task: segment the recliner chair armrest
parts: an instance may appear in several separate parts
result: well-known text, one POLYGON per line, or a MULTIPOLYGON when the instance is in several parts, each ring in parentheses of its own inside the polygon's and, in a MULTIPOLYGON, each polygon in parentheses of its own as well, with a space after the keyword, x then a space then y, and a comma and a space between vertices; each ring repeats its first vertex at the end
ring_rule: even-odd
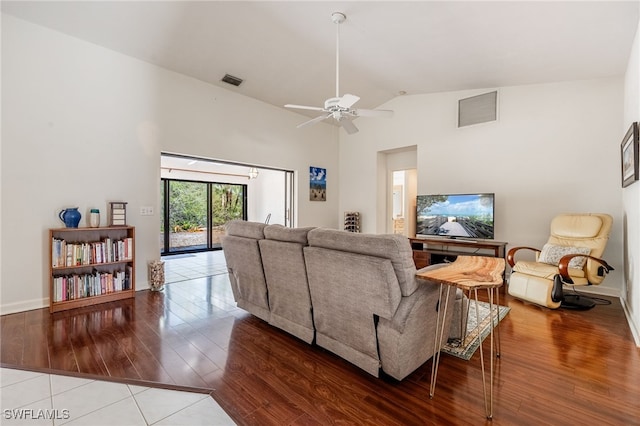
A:
POLYGON ((559 272, 564 283, 573 284, 573 280, 570 278, 569 269, 569 264, 571 260, 575 257, 584 257, 592 260, 600 264, 603 269, 604 273, 608 273, 614 269, 604 260, 593 256, 581 254, 569 254, 562 257, 559 262, 558 266, 559 272))
POLYGON ((508 263, 512 268, 515 264, 515 255, 517 251, 524 249, 534 251, 539 253, 542 251, 539 249, 530 247, 522 246, 517 246, 519 247, 514 247, 509 250, 507 256, 507 261, 508 263))

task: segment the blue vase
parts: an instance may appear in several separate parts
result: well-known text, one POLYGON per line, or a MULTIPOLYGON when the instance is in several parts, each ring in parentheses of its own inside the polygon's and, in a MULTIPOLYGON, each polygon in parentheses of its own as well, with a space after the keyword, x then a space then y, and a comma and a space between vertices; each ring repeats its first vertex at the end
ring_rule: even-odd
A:
POLYGON ((67 228, 77 228, 79 223, 81 219, 81 214, 78 210, 78 206, 74 208, 65 209, 59 212, 59 217, 64 223, 67 228))

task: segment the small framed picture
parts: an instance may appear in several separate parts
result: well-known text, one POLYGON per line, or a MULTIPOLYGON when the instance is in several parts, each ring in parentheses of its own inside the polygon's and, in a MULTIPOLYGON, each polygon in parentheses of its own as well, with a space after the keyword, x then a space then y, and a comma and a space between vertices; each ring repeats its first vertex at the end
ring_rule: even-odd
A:
POLYGON ((310 166, 310 186, 309 191, 310 197, 310 201, 326 201, 326 169, 324 168, 310 166))
POLYGON ((626 187, 640 179, 639 166, 639 134, 638 123, 634 122, 625 135, 621 144, 621 155, 622 187, 626 187))
POLYGON ((127 202, 109 202, 109 213, 108 222, 109 226, 126 226, 126 208, 127 202))

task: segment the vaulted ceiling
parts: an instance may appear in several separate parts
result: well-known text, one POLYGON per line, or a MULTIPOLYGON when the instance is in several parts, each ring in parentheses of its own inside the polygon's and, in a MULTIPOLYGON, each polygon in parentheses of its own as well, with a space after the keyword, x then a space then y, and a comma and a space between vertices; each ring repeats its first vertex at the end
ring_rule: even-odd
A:
POLYGON ((248 1, 77 1, 3 1, 1 11, 160 66, 234 91, 280 107, 287 103, 321 106, 326 99, 335 95, 336 24, 331 21, 331 12, 340 11, 347 15, 347 21, 340 26, 340 92, 358 94, 362 98, 357 107, 374 108, 402 93, 415 94, 617 76, 624 75, 639 17, 639 1, 528 1, 441 1, 362 1, 346 2, 314 1, 284 2, 248 1), (227 72, 245 80, 239 88, 220 81, 227 72))

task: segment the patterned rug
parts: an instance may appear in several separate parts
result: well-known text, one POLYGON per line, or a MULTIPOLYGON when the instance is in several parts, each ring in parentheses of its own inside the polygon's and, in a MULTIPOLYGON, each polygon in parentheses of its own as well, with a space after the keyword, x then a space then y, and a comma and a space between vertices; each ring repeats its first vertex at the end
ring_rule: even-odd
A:
MULTIPOLYGON (((469 312, 467 324, 467 333, 463 343, 459 338, 448 342, 443 347, 442 352, 467 360, 469 360, 478 348, 480 344, 480 337, 483 341, 489 335, 490 331, 489 308, 489 303, 478 301, 478 306, 480 313, 480 327, 477 326, 477 321, 475 301, 470 300, 469 307, 469 312)), ((511 308, 504 306, 499 306, 499 320, 503 320, 511 308)), ((494 304, 494 309, 497 307, 494 304)))

